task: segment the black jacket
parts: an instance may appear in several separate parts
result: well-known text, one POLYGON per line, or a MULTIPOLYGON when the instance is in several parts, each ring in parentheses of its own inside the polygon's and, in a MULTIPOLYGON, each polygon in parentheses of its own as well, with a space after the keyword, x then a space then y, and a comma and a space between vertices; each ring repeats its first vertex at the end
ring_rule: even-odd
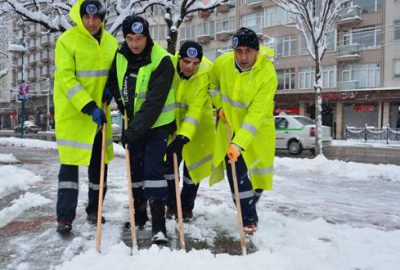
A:
POLYGON ((129 121, 128 128, 123 134, 130 143, 135 143, 145 138, 150 132, 154 132, 158 130, 167 130, 172 133, 175 129, 175 125, 174 121, 167 125, 155 128, 151 128, 161 113, 167 99, 174 75, 174 68, 170 57, 164 57, 157 68, 151 74, 149 81, 147 94, 145 100, 138 111, 133 116, 134 106, 134 97, 135 93, 136 77, 140 68, 151 62, 151 50, 153 46, 153 42, 149 39, 148 45, 140 55, 133 54, 125 42, 121 46, 118 52, 125 56, 128 62, 127 70, 124 78, 123 89, 124 96, 121 96, 118 84, 116 65, 116 56, 114 59, 110 72, 107 84, 111 89, 119 110, 124 115, 125 107, 121 99, 125 99, 125 103, 129 121))

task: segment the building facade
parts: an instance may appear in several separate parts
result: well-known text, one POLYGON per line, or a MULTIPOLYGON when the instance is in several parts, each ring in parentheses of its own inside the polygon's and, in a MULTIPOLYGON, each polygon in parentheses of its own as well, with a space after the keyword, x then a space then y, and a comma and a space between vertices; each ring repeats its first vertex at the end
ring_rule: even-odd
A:
MULTIPOLYGON (((400 0, 354 0, 347 3, 328 38, 328 49, 322 64, 323 97, 323 124, 331 126, 334 138, 343 138, 346 126, 362 127, 366 125, 377 127, 389 126, 394 129, 399 122, 400 90, 400 13, 400 0)), ((204 46, 205 55, 213 60, 222 52, 231 49, 230 38, 240 25, 253 29, 260 37, 262 43, 274 48, 276 53, 275 64, 279 79, 278 89, 275 100, 275 112, 297 113, 314 117, 314 92, 313 88, 315 72, 314 63, 308 53, 306 43, 301 33, 292 27, 287 27, 294 22, 289 13, 283 10, 270 0, 243 0, 229 2, 208 13, 200 12, 197 16, 193 16, 180 27, 179 38, 181 42, 185 40, 196 40, 204 46)))
POLYGON ((54 47, 57 34, 50 33, 38 24, 25 22, 21 23, 15 18, 11 18, 12 23, 10 24, 11 30, 15 35, 9 40, 9 44, 13 44, 25 49, 17 51, 8 48, 8 53, 10 57, 10 64, 9 73, 6 80, 2 83, 1 93, 2 99, 0 103, 0 116, 2 120, 3 128, 7 128, 12 129, 20 122, 21 118, 22 105, 21 98, 19 94, 19 86, 23 81, 28 85, 29 91, 28 98, 25 102, 24 107, 24 120, 31 120, 44 129, 48 129, 53 122, 53 109, 52 94, 54 74, 54 47))

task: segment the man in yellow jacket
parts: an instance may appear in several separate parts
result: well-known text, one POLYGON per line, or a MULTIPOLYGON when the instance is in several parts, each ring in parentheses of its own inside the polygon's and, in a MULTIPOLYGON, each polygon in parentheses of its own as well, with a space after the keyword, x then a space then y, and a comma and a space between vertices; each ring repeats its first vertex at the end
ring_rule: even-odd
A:
POLYGON ((232 38, 232 45, 234 52, 225 53, 216 60, 210 73, 211 82, 210 93, 213 98, 213 102, 218 114, 217 133, 213 161, 213 172, 210 184, 223 179, 223 169, 226 168, 232 195, 234 196, 230 159, 234 161, 236 166, 243 220, 244 229, 247 234, 253 234, 256 230, 258 219, 256 208, 256 203, 260 197, 263 190, 272 189, 273 164, 275 149, 275 130, 273 114, 273 104, 277 83, 277 76, 273 64, 264 53, 266 48, 260 47, 257 35, 251 29, 240 28, 232 38))
POLYGON ((174 60, 175 71, 174 82, 176 113, 177 136, 168 147, 167 152, 167 168, 165 177, 168 182, 168 186, 169 194, 167 202, 167 218, 172 218, 173 215, 177 216, 176 211, 176 199, 174 175, 173 160, 173 153, 177 154, 179 164, 183 157, 184 163, 183 188, 181 194, 182 209, 183 219, 188 222, 193 216, 192 212, 199 187, 199 182, 211 174, 211 160, 215 134, 211 100, 208 92, 209 88, 209 78, 208 73, 213 63, 203 56, 202 46, 193 41, 186 41, 180 48, 178 55, 174 60))
MULTIPOLYGON (((57 41, 55 49, 55 66, 56 64, 54 98, 57 144, 61 166, 59 171, 57 207, 58 233, 67 234, 72 230, 72 223, 75 218, 78 196, 78 174, 79 165, 89 166, 88 171, 89 181, 88 204, 86 209, 88 221, 96 225, 97 217, 101 155, 102 132, 100 130, 103 124, 107 122, 107 139, 105 160, 107 164, 113 157, 110 114, 109 109, 106 113, 102 108, 102 103, 112 95, 104 89, 111 64, 118 45, 114 37, 104 30, 105 7, 97 0, 78 0, 70 10, 70 16, 76 25, 62 34, 57 41)), ((105 222, 104 217, 101 222, 105 222)))

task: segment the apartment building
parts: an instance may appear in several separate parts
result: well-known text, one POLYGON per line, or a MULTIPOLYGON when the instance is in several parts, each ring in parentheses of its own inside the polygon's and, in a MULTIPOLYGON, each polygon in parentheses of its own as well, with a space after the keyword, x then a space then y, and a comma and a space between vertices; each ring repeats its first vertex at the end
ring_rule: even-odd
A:
POLYGON ((21 101, 18 100, 18 82, 23 80, 29 84, 29 98, 25 103, 26 110, 25 115, 25 120, 33 120, 39 125, 46 126, 46 118, 53 116, 52 96, 54 69, 54 47, 56 38, 56 34, 48 32, 38 24, 32 23, 22 23, 15 21, 10 25, 12 32, 16 34, 9 43, 18 45, 26 49, 23 51, 8 51, 11 58, 9 74, 2 84, 1 92, 2 99, 0 103, 0 116, 2 120, 3 128, 13 128, 18 122, 21 110, 21 101))
MULTIPOLYGON (((341 14, 328 38, 328 49, 322 64, 323 98, 323 123, 332 127, 334 137, 343 138, 345 126, 371 126, 380 127, 388 125, 395 128, 400 116, 400 38, 400 0, 354 0, 346 2, 346 8, 341 14)), ((181 26, 178 40, 196 40, 204 45, 205 55, 214 60, 220 53, 230 49, 230 37, 239 26, 245 26, 254 30, 259 36, 262 43, 274 48, 276 52, 275 64, 279 79, 277 94, 275 100, 275 112, 298 113, 314 117, 314 94, 313 85, 315 73, 314 63, 308 53, 306 43, 301 33, 289 25, 293 23, 289 13, 281 9, 271 0, 241 0, 229 2, 217 8, 214 12, 200 13, 192 17, 181 26)))

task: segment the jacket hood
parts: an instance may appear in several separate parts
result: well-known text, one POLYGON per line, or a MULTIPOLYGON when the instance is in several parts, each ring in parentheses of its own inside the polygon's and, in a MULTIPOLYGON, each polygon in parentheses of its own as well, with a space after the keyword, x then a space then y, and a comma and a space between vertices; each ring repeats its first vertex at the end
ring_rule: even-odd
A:
MULTIPOLYGON (((76 25, 78 27, 84 30, 89 33, 85 28, 83 24, 82 19, 80 15, 80 8, 84 0, 77 0, 77 1, 71 8, 69 12, 69 16, 71 19, 76 25)), ((100 29, 104 30, 104 20, 102 23, 102 28, 100 29)))

